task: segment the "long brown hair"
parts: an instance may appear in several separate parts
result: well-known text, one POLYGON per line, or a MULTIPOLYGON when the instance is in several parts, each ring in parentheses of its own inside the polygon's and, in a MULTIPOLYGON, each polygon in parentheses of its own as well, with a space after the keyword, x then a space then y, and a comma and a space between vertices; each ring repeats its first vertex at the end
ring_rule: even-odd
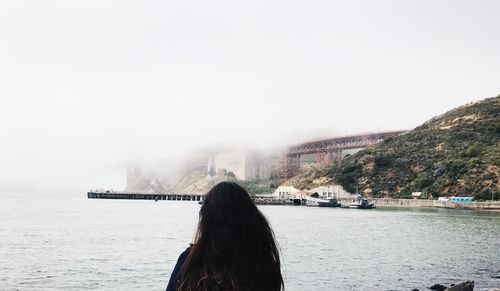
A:
POLYGON ((235 183, 223 182, 214 186, 207 194, 199 212, 199 222, 194 244, 187 258, 180 271, 178 291, 277 291, 284 290, 284 286, 278 249, 273 232, 267 220, 255 205, 245 189, 235 183))

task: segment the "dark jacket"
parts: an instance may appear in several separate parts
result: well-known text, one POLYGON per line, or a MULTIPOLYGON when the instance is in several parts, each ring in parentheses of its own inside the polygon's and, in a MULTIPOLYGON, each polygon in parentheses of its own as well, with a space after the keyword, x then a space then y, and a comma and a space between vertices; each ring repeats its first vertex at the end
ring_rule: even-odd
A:
POLYGON ((191 246, 190 246, 182 253, 181 253, 179 257, 172 273, 166 289, 166 291, 176 291, 178 286, 178 278, 180 270, 190 252, 191 248, 191 246))

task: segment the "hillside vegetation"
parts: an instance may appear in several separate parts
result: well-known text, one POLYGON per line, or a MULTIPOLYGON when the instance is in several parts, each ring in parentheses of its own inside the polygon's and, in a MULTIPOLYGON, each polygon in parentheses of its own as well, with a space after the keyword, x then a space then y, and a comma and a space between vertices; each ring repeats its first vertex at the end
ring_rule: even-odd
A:
POLYGON ((423 198, 454 195, 465 196, 473 196, 477 199, 491 199, 493 195, 498 200, 500 191, 500 96, 465 105, 433 118, 415 129, 397 137, 389 138, 375 146, 361 151, 351 156, 347 156, 338 163, 322 169, 313 169, 290 180, 289 184, 302 188, 309 188, 326 183, 338 183, 351 192, 358 190, 367 196, 380 197, 410 197, 412 192, 423 192, 423 198))

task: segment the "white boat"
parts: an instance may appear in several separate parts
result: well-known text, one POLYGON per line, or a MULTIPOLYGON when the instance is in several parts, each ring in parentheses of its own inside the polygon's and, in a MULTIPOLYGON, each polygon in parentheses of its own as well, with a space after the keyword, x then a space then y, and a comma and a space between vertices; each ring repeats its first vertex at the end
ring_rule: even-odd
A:
POLYGON ((308 196, 304 198, 306 207, 307 206, 326 207, 337 207, 339 206, 336 199, 337 198, 327 199, 316 198, 308 196))
POLYGON ((375 204, 373 203, 371 203, 365 198, 360 195, 357 195, 355 199, 351 202, 348 204, 348 208, 366 209, 370 209, 375 208, 375 204))

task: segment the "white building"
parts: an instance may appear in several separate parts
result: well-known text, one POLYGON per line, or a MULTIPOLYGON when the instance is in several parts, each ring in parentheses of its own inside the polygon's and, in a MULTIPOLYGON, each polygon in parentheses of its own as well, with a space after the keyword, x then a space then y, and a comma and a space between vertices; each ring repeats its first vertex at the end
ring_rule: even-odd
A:
POLYGON ((325 186, 320 186, 313 189, 309 191, 310 194, 314 193, 318 193, 319 198, 320 197, 329 198, 335 198, 339 199, 344 198, 352 198, 353 196, 354 195, 346 191, 339 185, 327 185, 325 186))
POLYGON ((296 196, 301 194, 303 192, 299 190, 292 186, 284 186, 282 185, 277 188, 273 194, 273 195, 278 198, 283 198, 285 199, 289 198, 293 198, 296 196))
POLYGON ((422 196, 422 192, 412 192, 412 197, 415 199, 417 199, 421 197, 422 196))

